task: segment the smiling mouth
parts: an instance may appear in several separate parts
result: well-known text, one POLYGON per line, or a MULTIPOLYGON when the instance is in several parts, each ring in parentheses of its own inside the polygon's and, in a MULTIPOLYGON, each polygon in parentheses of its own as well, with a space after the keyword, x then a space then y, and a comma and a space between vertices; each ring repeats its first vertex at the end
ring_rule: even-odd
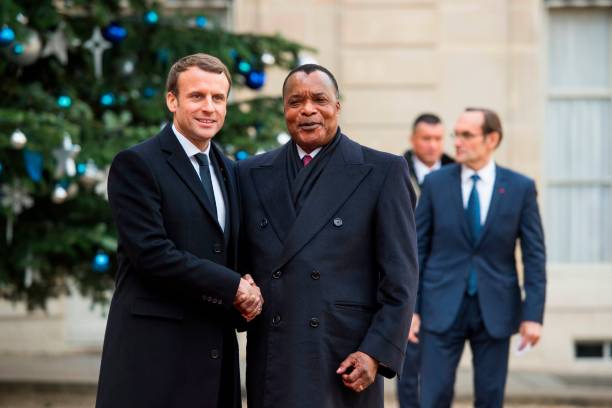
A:
POLYGON ((299 128, 305 130, 313 130, 321 126, 321 124, 316 122, 308 122, 306 123, 302 123, 298 125, 299 128))
POLYGON ((211 125, 215 123, 216 123, 216 121, 212 119, 204 119, 206 118, 200 119, 196 118, 195 120, 200 123, 206 125, 211 125))

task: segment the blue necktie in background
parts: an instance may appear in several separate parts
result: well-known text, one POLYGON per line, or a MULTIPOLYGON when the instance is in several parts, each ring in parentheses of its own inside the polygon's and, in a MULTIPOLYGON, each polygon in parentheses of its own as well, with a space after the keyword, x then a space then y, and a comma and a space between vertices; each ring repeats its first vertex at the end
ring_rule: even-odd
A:
MULTIPOLYGON (((476 173, 470 177, 473 182, 471 191, 469 197, 466 212, 469 227, 473 245, 477 242, 481 232, 481 225, 480 202, 476 185, 480 178, 476 173)), ((471 265, 469 275, 468 274, 467 291, 468 295, 472 296, 476 294, 477 290, 477 277, 474 265, 471 265)))

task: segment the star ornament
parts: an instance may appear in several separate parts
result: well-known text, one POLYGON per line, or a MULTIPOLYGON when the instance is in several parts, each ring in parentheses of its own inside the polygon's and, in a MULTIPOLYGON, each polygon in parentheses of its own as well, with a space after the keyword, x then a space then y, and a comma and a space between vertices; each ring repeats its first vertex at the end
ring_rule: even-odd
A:
POLYGON ((55 149, 53 151, 53 155, 57 161, 57 165, 55 173, 56 178, 60 178, 66 176, 72 177, 76 175, 76 164, 74 159, 81 149, 80 145, 73 144, 69 134, 65 133, 61 148, 55 149))
POLYGON ((102 78, 102 59, 104 51, 111 48, 112 44, 104 39, 101 33, 100 27, 96 26, 92 34, 91 38, 86 41, 83 46, 89 50, 93 54, 94 62, 94 73, 96 78, 102 78))
POLYGON ((45 46, 42 52, 42 57, 55 56, 62 65, 66 65, 68 60, 67 54, 68 42, 62 26, 60 24, 55 32, 51 33, 45 46))

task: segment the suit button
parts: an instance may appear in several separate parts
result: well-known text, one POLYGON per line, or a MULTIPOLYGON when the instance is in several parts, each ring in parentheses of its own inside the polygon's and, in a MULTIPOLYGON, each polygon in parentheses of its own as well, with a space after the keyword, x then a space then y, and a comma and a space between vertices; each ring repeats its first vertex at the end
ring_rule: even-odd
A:
POLYGON ((259 225, 261 229, 265 228, 268 224, 268 222, 267 218, 263 218, 263 220, 262 218, 259 225))
POLYGON ((210 351, 210 355, 211 359, 218 359, 219 357, 219 351, 217 349, 213 349, 210 351))
POLYGON ((219 243, 215 243, 213 246, 213 251, 215 254, 219 254, 223 252, 223 249, 221 244, 219 243))
POLYGON ((277 326, 281 321, 281 316, 279 315, 275 315, 272 319, 272 324, 273 326, 277 326))
POLYGON ((312 328, 316 328, 319 327, 320 324, 319 319, 315 318, 311 318, 309 323, 312 328))
POLYGON ((311 277, 313 280, 317 280, 320 279, 320 273, 316 270, 311 273, 311 277))
POLYGON ((280 270, 276 270, 278 271, 274 271, 272 274, 273 279, 279 279, 281 277, 282 273, 280 270))
POLYGON ((339 217, 335 217, 333 221, 334 226, 339 228, 340 227, 343 225, 343 220, 339 217))

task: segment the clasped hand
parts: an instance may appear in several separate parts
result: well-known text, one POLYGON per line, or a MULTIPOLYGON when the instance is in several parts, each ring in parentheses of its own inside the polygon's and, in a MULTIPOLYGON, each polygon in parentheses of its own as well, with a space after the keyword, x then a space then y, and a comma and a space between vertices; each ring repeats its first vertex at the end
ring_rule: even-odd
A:
POLYGON ((261 313, 264 301, 259 288, 248 273, 241 278, 239 285, 233 304, 245 319, 248 322, 252 320, 261 313))

